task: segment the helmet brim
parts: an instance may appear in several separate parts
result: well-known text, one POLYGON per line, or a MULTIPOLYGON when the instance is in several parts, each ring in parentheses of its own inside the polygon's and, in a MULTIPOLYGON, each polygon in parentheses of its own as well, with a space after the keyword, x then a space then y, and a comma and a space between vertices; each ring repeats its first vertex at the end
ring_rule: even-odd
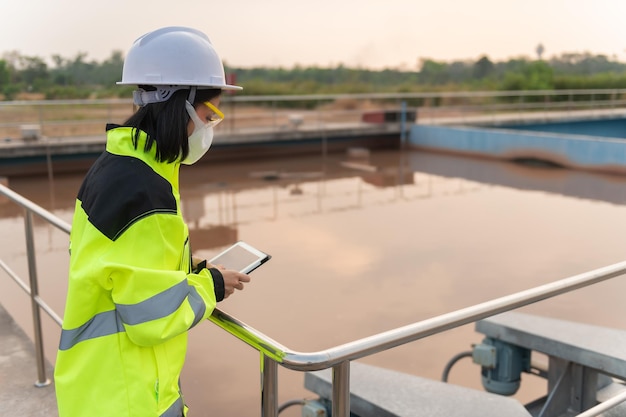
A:
POLYGON ((148 84, 144 82, 130 82, 118 81, 115 85, 132 85, 136 86, 143 85, 148 85, 156 87, 163 86, 171 87, 172 86, 182 87, 182 89, 195 87, 201 89, 206 89, 211 88, 225 90, 229 90, 236 91, 243 90, 243 87, 235 85, 226 84, 222 85, 196 84, 192 85, 184 85, 162 84, 150 83, 148 84))

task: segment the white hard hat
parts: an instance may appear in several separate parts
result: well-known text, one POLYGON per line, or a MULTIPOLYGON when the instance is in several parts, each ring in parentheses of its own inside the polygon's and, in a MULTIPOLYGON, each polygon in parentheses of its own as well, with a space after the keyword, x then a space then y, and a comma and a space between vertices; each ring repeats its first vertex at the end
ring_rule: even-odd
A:
POLYGON ((150 98, 148 102, 162 101, 166 100, 172 92, 186 87, 211 88, 227 90, 242 90, 239 86, 226 84, 224 68, 221 60, 207 36, 203 33, 195 29, 184 27, 165 27, 146 34, 135 41, 129 51, 124 62, 122 80, 116 84, 127 85, 145 85, 154 86, 161 91, 161 99, 154 97, 150 98))

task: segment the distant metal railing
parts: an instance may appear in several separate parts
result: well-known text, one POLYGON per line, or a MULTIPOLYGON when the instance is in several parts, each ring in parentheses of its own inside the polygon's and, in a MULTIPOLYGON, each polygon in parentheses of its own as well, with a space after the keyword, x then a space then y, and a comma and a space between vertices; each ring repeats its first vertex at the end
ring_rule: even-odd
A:
MULTIPOLYGON (((465 91, 443 92, 285 95, 248 96, 226 95, 222 97, 222 106, 226 114, 226 120, 218 128, 221 132, 233 133, 250 128, 254 129, 265 128, 277 130, 302 124, 314 126, 329 122, 346 121, 355 122, 362 121, 364 113, 383 110, 400 111, 401 103, 406 103, 406 112, 418 114, 418 118, 431 119, 448 116, 485 115, 507 112, 565 111, 585 109, 616 109, 626 107, 626 89, 588 89, 584 90, 525 90, 503 91, 465 91)), ((104 135, 103 126, 107 123, 121 123, 133 113, 134 108, 131 99, 101 99, 89 100, 0 101, 0 140, 11 140, 26 139, 25 134, 53 138, 65 138, 104 135)))
MULTIPOLYGON (((261 408, 263 417, 278 417, 277 365, 296 371, 312 371, 332 368, 332 417, 348 417, 350 413, 350 361, 377 353, 501 313, 582 288, 619 276, 626 274, 626 261, 560 280, 411 324, 320 351, 304 353, 292 350, 219 309, 215 309, 210 318, 212 322, 260 352, 261 358, 261 408)), ((30 284, 30 288, 0 259, 0 265, 9 275, 31 298, 39 380, 34 385, 42 387, 50 383, 45 374, 43 346, 39 308, 43 309, 57 324, 61 325, 62 319, 38 296, 35 251, 32 230, 32 214, 37 215, 69 235, 70 225, 0 183, 0 193, 25 209, 25 227, 30 284)), ((578 417, 594 417, 626 400, 626 394, 621 393, 579 415, 578 417)))

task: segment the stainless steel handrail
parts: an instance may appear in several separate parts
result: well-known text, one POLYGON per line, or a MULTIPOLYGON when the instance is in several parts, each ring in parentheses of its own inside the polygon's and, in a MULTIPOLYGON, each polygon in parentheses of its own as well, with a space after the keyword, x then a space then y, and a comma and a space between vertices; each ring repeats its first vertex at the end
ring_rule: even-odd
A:
MULTIPOLYGON (((311 371, 332 368, 332 415, 338 417, 348 417, 350 413, 350 389, 349 385, 350 361, 377 353, 485 318, 503 312, 514 309, 626 274, 626 261, 625 261, 475 305, 320 351, 306 353, 294 351, 217 308, 213 312, 209 320, 260 352, 261 356, 262 393, 261 404, 263 417, 274 417, 278 416, 277 369, 278 364, 289 369, 299 371, 311 371)), ((71 227, 67 223, 1 184, 0 193, 25 208, 26 214, 25 219, 30 282, 30 289, 0 260, 0 265, 31 297, 39 379, 35 385, 44 386, 50 383, 45 377, 43 349, 39 311, 40 307, 60 325, 62 321, 37 294, 37 280, 35 264, 35 251, 32 236, 32 212, 69 234, 71 227)), ((589 410, 579 416, 591 417, 626 400, 626 396, 618 395, 604 403, 603 407, 589 410)))
POLYGON ((626 261, 618 263, 505 296, 401 327, 320 351, 304 353, 292 350, 280 344, 269 337, 224 312, 216 310, 209 320, 287 368, 299 371, 314 371, 324 369, 379 352, 476 321, 500 313, 511 310, 626 274, 626 261))
POLYGON ((35 357, 37 365, 38 378, 34 386, 41 387, 46 386, 50 384, 50 380, 46 378, 45 363, 45 357, 44 353, 41 321, 40 308, 44 310, 57 324, 61 325, 61 318, 39 297, 38 290, 38 282, 36 264, 36 254, 34 245, 33 228, 33 214, 37 215, 61 230, 69 234, 71 229, 71 226, 48 211, 13 191, 4 185, 0 183, 0 194, 5 196, 25 209, 25 214, 24 218, 29 278, 29 282, 30 286, 28 286, 9 268, 7 264, 0 260, 0 267, 30 296, 34 335, 35 357))
MULTIPOLYGON (((278 362, 284 367, 298 371, 314 371, 333 367, 333 381, 332 416, 348 417, 342 404, 349 400, 349 379, 346 375, 350 370, 344 365, 352 360, 377 353, 395 347, 503 312, 511 310, 613 278, 626 273, 626 261, 625 261, 499 298, 408 325, 321 351, 305 353, 293 351, 231 316, 217 309, 209 319, 222 328, 261 352, 261 354, 278 362), (342 389, 334 389, 336 382, 342 389)), ((277 404, 270 404, 270 398, 276 398, 275 387, 264 385, 262 391, 264 410, 263 416, 275 416, 271 412, 277 404)))
POLYGON ((26 211, 34 213, 52 225, 69 234, 71 230, 71 225, 56 216, 47 210, 41 207, 12 190, 8 187, 0 183, 0 194, 8 198, 24 208, 26 211))

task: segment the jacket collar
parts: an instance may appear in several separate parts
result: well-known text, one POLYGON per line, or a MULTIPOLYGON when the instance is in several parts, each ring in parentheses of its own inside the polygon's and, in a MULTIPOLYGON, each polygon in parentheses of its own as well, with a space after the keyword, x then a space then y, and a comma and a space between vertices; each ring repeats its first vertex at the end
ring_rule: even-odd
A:
POLYGON ((106 151, 115 155, 130 156, 141 160, 149 166, 157 173, 169 181, 178 190, 178 183, 180 164, 178 161, 172 163, 164 162, 160 162, 156 160, 156 146, 154 146, 148 151, 144 151, 147 135, 145 132, 140 130, 137 143, 137 150, 133 145, 132 138, 135 132, 135 128, 110 124, 106 125, 107 136, 106 151))

